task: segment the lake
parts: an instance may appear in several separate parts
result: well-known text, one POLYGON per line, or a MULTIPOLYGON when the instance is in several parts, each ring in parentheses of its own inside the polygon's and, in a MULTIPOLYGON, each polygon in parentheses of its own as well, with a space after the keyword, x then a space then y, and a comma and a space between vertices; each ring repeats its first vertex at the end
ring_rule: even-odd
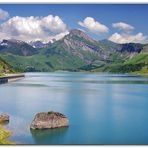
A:
POLYGON ((148 144, 148 76, 124 74, 93 73, 73 72, 52 72, 50 73, 26 73, 24 79, 6 84, 0 85, 0 112, 7 112, 10 116, 10 122, 5 127, 9 129, 14 133, 10 140, 14 141, 18 144, 148 144), (67 116, 70 122, 70 126, 68 128, 64 128, 44 130, 30 131, 30 125, 36 113, 41 112, 46 112, 48 111, 57 111, 62 113, 67 116))

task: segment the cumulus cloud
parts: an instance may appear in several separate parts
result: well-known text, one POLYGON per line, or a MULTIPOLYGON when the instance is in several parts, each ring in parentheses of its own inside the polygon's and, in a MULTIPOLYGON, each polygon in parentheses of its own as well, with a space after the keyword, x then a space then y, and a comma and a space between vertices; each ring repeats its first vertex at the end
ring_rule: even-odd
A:
POLYGON ((79 20, 78 24, 81 26, 86 28, 93 33, 97 34, 104 33, 108 32, 109 31, 108 27, 103 24, 102 24, 94 19, 95 18, 90 17, 86 17, 83 21, 84 22, 80 22, 79 20))
POLYGON ((42 20, 42 26, 46 28, 47 29, 48 29, 52 32, 56 33, 60 33, 66 31, 67 27, 66 25, 59 16, 55 16, 55 17, 51 15, 48 16, 43 18, 42 18, 41 22, 42 20))
POLYGON ((52 39, 55 38, 53 39, 58 40, 69 34, 69 31, 65 31, 65 32, 60 33, 52 37, 52 39))
POLYGON ((2 41, 4 39, 10 39, 10 36, 8 34, 1 32, 0 33, 0 41, 2 41))
POLYGON ((120 30, 129 31, 134 29, 134 27, 128 24, 123 22, 118 22, 120 23, 113 23, 112 26, 114 28, 116 28, 120 30))
POLYGON ((62 32, 62 35, 66 33, 64 32, 67 32, 67 27, 66 25, 59 16, 47 15, 49 16, 43 17, 36 17, 32 16, 28 17, 23 17, 17 16, 13 17, 0 25, 0 32, 2 33, 6 33, 7 35, 13 37, 11 38, 26 40, 24 41, 40 39, 41 40, 47 40, 54 36, 59 34, 60 37, 62 32))
POLYGON ((9 13, 8 12, 1 9, 0 10, 0 20, 4 20, 8 18, 9 17, 9 13))
POLYGON ((109 38, 109 40, 117 43, 131 43, 129 42, 136 43, 145 43, 147 38, 147 36, 144 36, 143 33, 139 32, 141 33, 134 34, 136 35, 126 34, 122 34, 116 33, 112 34, 109 38))

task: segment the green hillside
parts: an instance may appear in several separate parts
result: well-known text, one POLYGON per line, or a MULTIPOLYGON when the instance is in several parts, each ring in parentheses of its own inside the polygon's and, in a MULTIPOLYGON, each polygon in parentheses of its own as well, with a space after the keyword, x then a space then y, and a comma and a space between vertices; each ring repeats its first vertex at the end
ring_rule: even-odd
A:
POLYGON ((15 70, 12 68, 13 67, 8 64, 3 60, 2 59, 0 56, 0 76, 10 73, 15 73, 15 70))
POLYGON ((115 73, 135 73, 144 74, 148 74, 148 52, 144 52, 146 53, 141 53, 133 57, 126 60, 125 61, 124 63, 114 64, 109 65, 105 66, 104 67, 103 71, 105 71, 115 73))
POLYGON ((136 73, 146 74, 147 73, 148 75, 148 52, 146 52, 144 53, 139 54, 125 62, 125 64, 129 64, 136 65, 134 64, 140 65, 142 66, 139 66, 140 68, 133 72, 136 73))
POLYGON ((42 48, 35 48, 28 44, 22 41, 10 40, 3 40, 3 41, 0 47, 0 56, 5 62, 6 60, 5 66, 1 64, 1 73, 13 72, 12 67, 18 71, 29 72, 34 72, 36 71, 41 72, 45 72, 61 70, 70 71, 90 71, 120 73, 134 73, 132 72, 141 73, 148 73, 148 44, 131 43, 121 44, 114 43, 108 40, 97 41, 89 37, 88 35, 81 31, 76 29, 72 29, 70 33, 63 38, 53 43, 47 44, 42 48))

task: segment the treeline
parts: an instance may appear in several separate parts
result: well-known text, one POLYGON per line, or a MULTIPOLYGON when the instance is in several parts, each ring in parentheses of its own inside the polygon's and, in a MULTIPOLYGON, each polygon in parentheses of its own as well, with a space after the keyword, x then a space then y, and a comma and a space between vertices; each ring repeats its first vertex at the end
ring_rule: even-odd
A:
POLYGON ((144 67, 148 68, 148 63, 138 63, 136 64, 124 64, 113 66, 110 68, 109 72, 113 72, 117 73, 118 72, 123 73, 127 73, 132 72, 139 71, 144 67))

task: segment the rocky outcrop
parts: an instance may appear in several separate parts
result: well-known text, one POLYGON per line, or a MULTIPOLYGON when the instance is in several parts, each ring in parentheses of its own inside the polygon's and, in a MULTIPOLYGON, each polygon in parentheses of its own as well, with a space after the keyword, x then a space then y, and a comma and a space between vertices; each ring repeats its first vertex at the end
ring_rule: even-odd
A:
POLYGON ((9 115, 7 113, 3 113, 1 114, 0 115, 0 123, 5 122, 9 122, 9 115))
POLYGON ((91 42, 95 43, 96 41, 87 35, 85 32, 78 29, 73 29, 71 30, 70 31, 70 32, 68 36, 72 38, 74 37, 72 36, 76 36, 84 39, 91 42))
POLYGON ((142 44, 138 43, 126 43, 121 45, 121 50, 119 51, 123 52, 134 53, 140 53, 143 49, 142 44))
POLYGON ((52 128, 67 127, 69 124, 69 122, 65 115, 62 114, 58 112, 54 112, 53 111, 49 112, 45 112, 37 113, 34 119, 31 124, 30 128, 33 129, 47 129, 52 128))

